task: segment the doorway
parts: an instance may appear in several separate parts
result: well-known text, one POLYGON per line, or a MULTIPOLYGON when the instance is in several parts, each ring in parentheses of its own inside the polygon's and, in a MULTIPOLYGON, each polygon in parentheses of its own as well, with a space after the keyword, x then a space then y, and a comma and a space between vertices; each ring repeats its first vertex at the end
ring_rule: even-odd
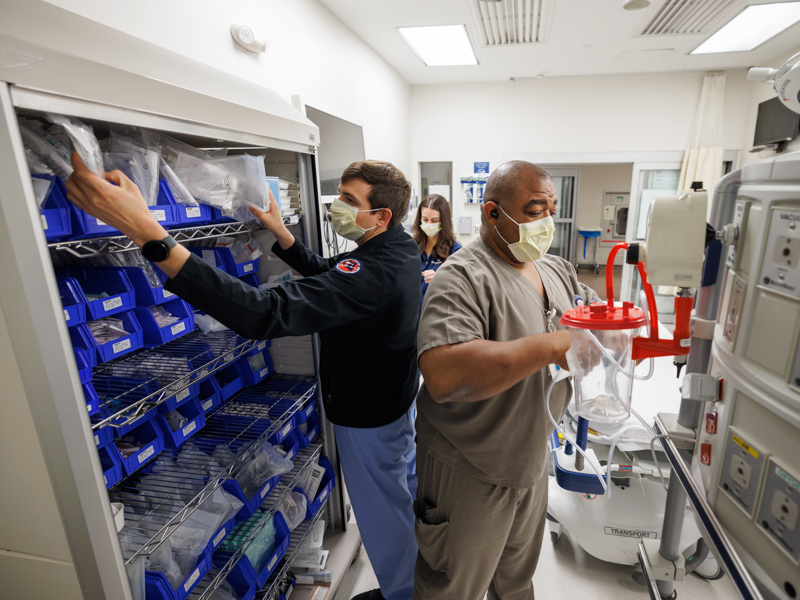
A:
POLYGON ((419 162, 420 180, 420 199, 431 194, 439 194, 446 198, 450 204, 452 214, 452 173, 453 171, 452 162, 419 162))

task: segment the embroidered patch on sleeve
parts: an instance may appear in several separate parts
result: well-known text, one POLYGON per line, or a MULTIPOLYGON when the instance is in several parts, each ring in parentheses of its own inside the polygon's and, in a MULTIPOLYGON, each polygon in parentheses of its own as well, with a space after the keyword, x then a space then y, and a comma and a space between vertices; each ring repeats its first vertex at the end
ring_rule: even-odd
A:
POLYGON ((348 274, 354 274, 359 272, 362 268, 362 264, 359 260, 355 259, 346 259, 341 261, 335 265, 335 269, 343 273, 348 274))

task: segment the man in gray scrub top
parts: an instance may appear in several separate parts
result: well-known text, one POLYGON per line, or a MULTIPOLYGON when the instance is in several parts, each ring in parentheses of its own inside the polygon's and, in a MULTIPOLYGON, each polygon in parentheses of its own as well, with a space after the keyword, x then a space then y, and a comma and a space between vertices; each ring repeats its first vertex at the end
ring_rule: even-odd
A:
MULTIPOLYGON (((551 363, 567 368, 565 354, 570 344, 569 333, 558 324, 561 314, 574 306, 576 294, 588 303, 598 298, 594 292, 577 281, 574 268, 567 260, 546 254, 553 237, 557 197, 553 183, 545 171, 525 161, 512 161, 499 166, 488 179, 482 209, 480 238, 449 258, 433 278, 423 305, 418 336, 418 361, 425 380, 417 398, 418 418, 416 533, 419 549, 415 573, 414 599, 481 600, 486 592, 490 600, 526 600, 534 598, 532 579, 540 553, 547 507, 546 443, 552 430, 544 405, 551 363)), ((557 419, 563 415, 572 393, 569 381, 563 381, 553 389, 550 409, 557 419)))

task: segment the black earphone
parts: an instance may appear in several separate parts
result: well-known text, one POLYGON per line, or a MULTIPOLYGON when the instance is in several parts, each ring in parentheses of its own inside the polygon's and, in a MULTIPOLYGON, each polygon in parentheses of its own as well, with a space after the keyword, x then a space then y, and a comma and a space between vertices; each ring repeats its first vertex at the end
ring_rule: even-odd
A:
POLYGON ((499 218, 499 214, 497 210, 493 210, 490 212, 490 216, 494 218, 499 218))

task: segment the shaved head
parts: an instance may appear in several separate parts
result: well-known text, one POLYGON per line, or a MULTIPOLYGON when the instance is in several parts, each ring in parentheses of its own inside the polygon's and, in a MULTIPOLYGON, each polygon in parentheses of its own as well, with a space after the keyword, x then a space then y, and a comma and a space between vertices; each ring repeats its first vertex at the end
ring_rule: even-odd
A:
POLYGON ((538 181, 551 179, 549 174, 538 166, 525 161, 509 161, 496 168, 488 178, 483 198, 484 202, 494 202, 503 206, 511 199, 515 197, 523 182, 533 179, 538 181))

